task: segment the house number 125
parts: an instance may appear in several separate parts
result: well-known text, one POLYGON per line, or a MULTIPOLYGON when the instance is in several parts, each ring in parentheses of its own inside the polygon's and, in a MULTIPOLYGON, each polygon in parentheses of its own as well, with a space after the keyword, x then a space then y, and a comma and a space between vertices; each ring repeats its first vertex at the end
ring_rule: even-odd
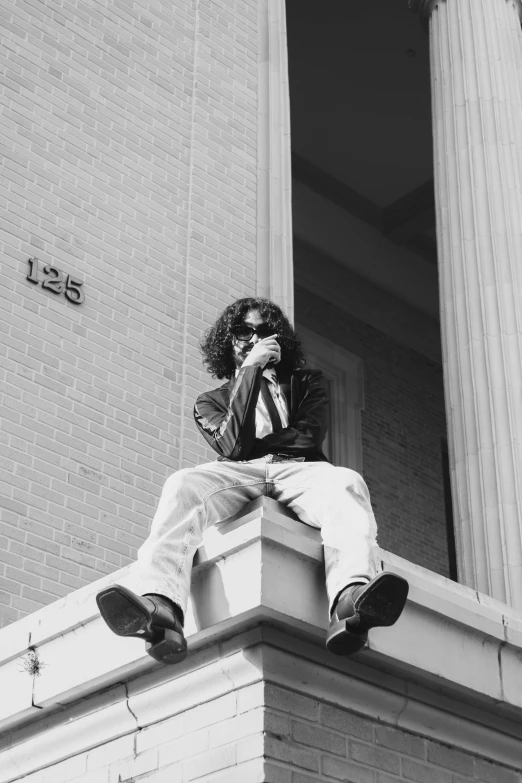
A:
POLYGON ((85 298, 84 292, 81 288, 83 281, 78 280, 49 264, 43 266, 43 273, 46 277, 42 282, 38 276, 39 266, 39 258, 33 257, 28 260, 30 270, 27 276, 27 280, 38 285, 41 281, 42 287, 48 289, 54 293, 59 294, 63 293, 68 300, 75 304, 79 304, 83 302, 85 298))

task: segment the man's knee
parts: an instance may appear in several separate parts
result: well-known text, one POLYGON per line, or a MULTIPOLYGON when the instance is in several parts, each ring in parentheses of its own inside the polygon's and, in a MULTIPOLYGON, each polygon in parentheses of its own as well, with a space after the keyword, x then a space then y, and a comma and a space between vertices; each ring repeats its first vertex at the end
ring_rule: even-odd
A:
POLYGON ((367 486, 361 474, 352 469, 344 467, 333 467, 332 476, 332 483, 337 487, 345 491, 349 491, 369 499, 369 494, 367 486))
POLYGON ((332 468, 331 474, 332 474, 335 480, 340 482, 346 485, 356 484, 363 480, 362 476, 356 471, 350 468, 338 466, 331 466, 332 468))
POLYGON ((198 493, 201 489, 204 477, 204 472, 197 468, 183 468, 171 474, 165 482, 164 489, 170 493, 176 493, 180 492, 187 493, 195 492, 198 493))

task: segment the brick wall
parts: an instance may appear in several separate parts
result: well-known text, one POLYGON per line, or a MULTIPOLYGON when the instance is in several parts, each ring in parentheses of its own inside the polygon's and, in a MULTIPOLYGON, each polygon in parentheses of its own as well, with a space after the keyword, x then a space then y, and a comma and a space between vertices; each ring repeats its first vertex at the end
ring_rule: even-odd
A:
POLYGON ((398 783, 403 780, 424 783, 520 783, 522 776, 515 770, 412 733, 366 719, 325 702, 315 700, 271 684, 266 684, 265 755, 268 763, 266 780, 270 783, 317 783, 321 781, 349 781, 353 783, 398 783))
POLYGON ((233 298, 253 294, 255 283, 257 76, 257 6, 244 0, 75 1, 0 0, 3 20, 1 123, 3 170, 0 204, 1 287, 0 296, 2 406, 1 429, 0 625, 11 621, 131 561, 146 534, 164 478, 176 468, 202 460, 209 452, 195 434, 191 413, 194 396, 210 382, 201 365, 197 344, 202 331, 233 298), (41 286, 44 263, 84 281, 85 303, 77 305, 41 286), (29 257, 40 258, 39 284, 26 280, 29 257))
MULTIPOLYGON (((379 543, 381 547, 448 577, 448 558, 441 455, 441 439, 446 433, 442 372, 442 367, 309 291, 296 285, 296 320, 316 332, 360 357, 364 363, 365 408, 362 415, 363 473, 369 487, 379 529, 379 543)), ((297 270, 299 261, 297 244, 296 262, 297 270)))

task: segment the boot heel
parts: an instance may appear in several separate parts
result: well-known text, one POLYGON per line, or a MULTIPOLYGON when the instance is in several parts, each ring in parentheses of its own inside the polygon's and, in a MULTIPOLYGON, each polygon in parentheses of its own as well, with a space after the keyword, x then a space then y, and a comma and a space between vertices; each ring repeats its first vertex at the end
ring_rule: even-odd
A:
POLYGON ((169 629, 161 629, 155 628, 155 634, 154 639, 146 643, 146 652, 157 661, 166 664, 175 664, 180 662, 187 657, 187 646, 185 638, 181 634, 169 629))
POLYGON ((367 632, 355 632, 347 620, 343 620, 330 627, 327 638, 326 645, 327 649, 332 653, 338 655, 349 655, 354 653, 363 648, 367 641, 368 636, 367 632))

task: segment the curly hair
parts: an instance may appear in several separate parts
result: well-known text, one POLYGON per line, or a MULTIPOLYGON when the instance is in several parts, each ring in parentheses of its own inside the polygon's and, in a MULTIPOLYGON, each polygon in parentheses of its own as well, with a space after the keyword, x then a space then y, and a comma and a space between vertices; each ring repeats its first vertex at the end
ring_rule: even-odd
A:
POLYGON ((232 378, 236 370, 233 354, 233 327, 242 323, 247 311, 256 310, 277 336, 278 342, 281 348, 281 361, 278 368, 290 371, 303 367, 305 363, 305 358, 299 338, 281 309, 276 303, 264 298, 244 298, 235 301, 225 309, 214 325, 207 330, 200 345, 204 363, 207 367, 208 372, 218 379, 227 378, 232 378))

